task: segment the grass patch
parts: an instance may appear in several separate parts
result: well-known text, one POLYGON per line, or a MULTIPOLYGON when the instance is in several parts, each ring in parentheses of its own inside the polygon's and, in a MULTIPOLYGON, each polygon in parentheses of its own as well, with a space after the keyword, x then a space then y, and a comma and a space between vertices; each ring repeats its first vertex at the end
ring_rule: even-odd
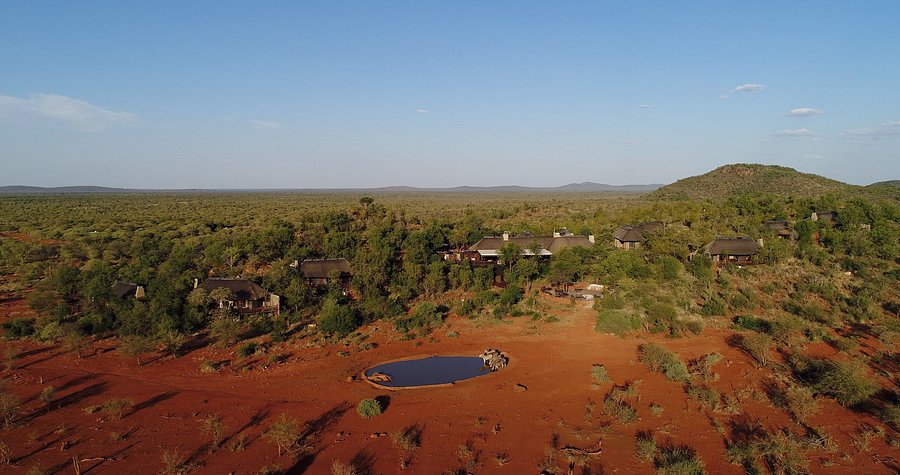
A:
POLYGON ((669 380, 685 383, 689 380, 690 374, 686 365, 680 360, 676 354, 657 344, 653 343, 648 343, 640 346, 639 351, 639 360, 647 365, 651 371, 663 373, 669 380))

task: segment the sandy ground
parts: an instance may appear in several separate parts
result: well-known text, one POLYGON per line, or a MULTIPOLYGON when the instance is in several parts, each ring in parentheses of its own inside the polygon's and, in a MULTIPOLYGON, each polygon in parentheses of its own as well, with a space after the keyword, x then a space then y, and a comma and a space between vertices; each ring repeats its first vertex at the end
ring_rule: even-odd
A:
MULTIPOLYGON (((98 341, 81 359, 57 346, 3 342, 19 353, 13 369, 2 371, 2 384, 23 401, 24 412, 11 429, 0 431, 0 440, 10 447, 14 467, 0 467, 4 473, 24 473, 36 464, 56 473, 73 473, 73 458, 81 461, 82 474, 160 473, 163 452, 176 450, 200 473, 259 473, 263 467, 277 467, 290 473, 330 473, 333 461, 352 462, 374 474, 401 473, 401 454, 388 435, 415 424, 422 430, 421 443, 405 472, 431 474, 467 467, 471 473, 537 474, 551 446, 593 449, 602 441, 603 454, 592 456, 573 473, 655 473, 652 465, 635 457, 635 433, 651 430, 659 444, 684 444, 696 450, 710 474, 744 473, 725 459, 726 442, 756 421, 769 431, 786 427, 800 434, 801 430, 784 412, 750 396, 771 371, 755 368, 748 357, 726 343, 733 331, 708 327, 702 335, 675 340, 643 336, 623 338, 593 332, 595 313, 586 302, 570 306, 566 301, 546 298, 546 311, 560 316, 558 323, 535 322, 525 317, 496 322, 451 317, 433 336, 404 341, 384 323, 363 329, 375 347, 365 351, 358 344, 306 348, 307 340, 294 340, 273 346, 268 352, 289 354, 286 362, 266 366, 267 355, 246 358, 209 346, 190 349, 179 358, 156 355, 143 365, 115 353, 116 339, 98 341), (378 362, 419 354, 476 354, 489 347, 500 348, 513 356, 511 367, 447 388, 387 392, 347 378, 378 362), (712 414, 687 398, 681 385, 649 371, 636 359, 639 344, 656 341, 688 360, 715 351, 725 356, 714 368, 721 378, 709 384, 725 394, 742 395, 742 415, 712 414), (603 414, 603 397, 614 385, 638 380, 638 395, 629 401, 638 410, 639 420, 628 424, 613 422, 603 414), (283 414, 302 423, 306 449, 279 456, 276 448, 261 434, 283 414), (225 420, 222 447, 212 452, 201 421, 214 412, 225 420), (118 421, 102 411, 89 413, 84 409, 120 396, 135 402, 118 421), (378 397, 388 405, 382 416, 362 419, 354 410, 360 399, 378 397), (592 363, 605 364, 612 381, 592 388, 590 370, 592 363), (202 361, 231 360, 218 374, 201 372, 202 361), (55 386, 54 400, 47 406, 38 398, 41 388, 55 386), (663 407, 660 417, 650 414, 651 402, 663 407), (496 454, 507 454, 509 463, 498 467, 496 454), (593 415, 585 415, 589 400, 594 402, 593 415), (517 392, 517 383, 528 388, 517 392)), ((812 473, 895 473, 900 455, 881 439, 872 440, 870 452, 855 449, 849 440, 861 423, 883 425, 868 415, 853 412, 824 399, 821 412, 808 421, 810 426, 825 426, 840 447, 839 453, 809 452, 812 473)), ((556 452, 557 473, 566 473, 568 460, 556 452)), ((831 349, 816 347, 818 354, 831 349)))

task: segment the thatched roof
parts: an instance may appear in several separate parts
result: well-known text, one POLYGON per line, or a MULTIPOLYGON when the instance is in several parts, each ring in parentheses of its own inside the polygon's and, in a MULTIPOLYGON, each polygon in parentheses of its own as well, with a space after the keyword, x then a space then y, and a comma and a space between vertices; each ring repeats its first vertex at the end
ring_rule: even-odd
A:
POLYGON ((624 225, 618 228, 614 233, 614 237, 621 242, 642 242, 646 240, 646 236, 656 232, 662 231, 664 227, 663 223, 658 221, 652 222, 644 222, 637 225, 624 225))
POLYGON ((233 300, 237 301, 242 300, 247 301, 264 299, 268 296, 268 292, 256 283, 245 279, 234 279, 208 278, 197 287, 210 292, 215 289, 222 288, 229 290, 234 297, 233 300))
POLYGON ((546 256, 559 253, 565 249, 573 247, 589 247, 594 246, 589 237, 569 235, 563 236, 534 236, 525 233, 515 236, 510 236, 506 239, 492 236, 482 238, 475 244, 469 247, 469 251, 476 251, 483 255, 495 256, 504 245, 513 244, 522 249, 523 255, 534 255, 535 242, 540 248, 539 255, 546 256))
POLYGON ((142 287, 139 284, 127 282, 119 280, 115 282, 112 286, 112 291, 114 295, 120 298, 132 297, 136 297, 138 289, 142 287))
POLYGON ((766 221, 761 224, 762 229, 783 237, 789 237, 794 238, 796 233, 794 232, 792 227, 787 221, 781 220, 773 220, 769 221, 766 221))
POLYGON ((345 258, 337 258, 333 259, 314 259, 304 260, 300 265, 300 270, 303 276, 307 278, 319 278, 321 279, 328 278, 330 273, 335 270, 339 271, 341 274, 350 275, 353 273, 350 263, 345 258))
POLYGON ((712 255, 751 256, 757 254, 761 246, 758 242, 750 238, 742 237, 733 238, 727 237, 720 237, 708 243, 703 249, 705 253, 712 255))

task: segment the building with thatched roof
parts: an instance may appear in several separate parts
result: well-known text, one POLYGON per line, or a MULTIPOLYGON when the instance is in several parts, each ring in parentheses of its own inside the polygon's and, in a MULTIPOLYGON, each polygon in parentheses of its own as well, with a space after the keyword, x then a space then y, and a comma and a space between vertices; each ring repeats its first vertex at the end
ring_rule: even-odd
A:
POLYGON ((535 236, 526 232, 513 236, 506 232, 499 236, 488 236, 481 239, 476 243, 469 247, 465 255, 469 260, 484 261, 498 260, 501 248, 510 244, 516 245, 520 250, 522 256, 531 257, 541 257, 548 258, 567 249, 577 247, 592 247, 595 241, 593 235, 585 236, 577 236, 564 230, 555 232, 553 236, 535 236))
POLYGON ((760 242, 747 237, 718 237, 703 247, 703 253, 709 256, 715 263, 726 263, 749 264, 762 246, 760 242))
POLYGON ((117 280, 112 286, 112 293, 117 297, 123 299, 132 297, 140 300, 144 299, 146 295, 144 286, 134 283, 117 280))
POLYGON ((299 266, 301 274, 310 284, 317 285, 323 285, 327 284, 335 279, 342 284, 348 284, 353 274, 353 270, 351 265, 345 258, 332 258, 328 259, 308 259, 301 262, 299 266))
POLYGON ((621 249, 639 249, 650 235, 664 230, 663 222, 655 221, 653 222, 643 222, 636 225, 624 225, 618 228, 613 234, 615 247, 621 249))
POLYGON ((761 224, 761 230, 774 234, 778 237, 784 239, 795 240, 798 238, 798 234, 788 222, 783 220, 769 220, 771 221, 766 221, 761 224))
POLYGON ((246 279, 235 278, 231 279, 225 278, 209 278, 198 284, 195 279, 195 288, 205 289, 211 297, 215 298, 219 308, 235 309, 242 313, 250 313, 270 311, 278 313, 280 306, 280 297, 269 292, 254 282, 246 279))

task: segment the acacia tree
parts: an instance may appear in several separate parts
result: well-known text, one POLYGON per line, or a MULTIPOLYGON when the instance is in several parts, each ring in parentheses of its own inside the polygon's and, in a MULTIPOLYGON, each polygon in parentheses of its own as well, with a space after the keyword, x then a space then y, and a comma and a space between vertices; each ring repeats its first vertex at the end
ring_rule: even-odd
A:
POLYGON ((505 264, 511 270, 516 261, 517 261, 521 258, 522 250, 519 246, 514 243, 507 243, 500 248, 498 255, 501 264, 505 264))
POLYGON ((279 457, 284 453, 290 453, 298 444, 301 432, 299 423, 294 419, 290 419, 283 413, 277 421, 273 423, 267 431, 262 435, 277 446, 279 457))
POLYGON ((138 366, 142 365, 142 355, 153 351, 155 346, 155 341, 149 337, 141 335, 128 335, 123 337, 117 351, 124 356, 136 358, 138 366))

